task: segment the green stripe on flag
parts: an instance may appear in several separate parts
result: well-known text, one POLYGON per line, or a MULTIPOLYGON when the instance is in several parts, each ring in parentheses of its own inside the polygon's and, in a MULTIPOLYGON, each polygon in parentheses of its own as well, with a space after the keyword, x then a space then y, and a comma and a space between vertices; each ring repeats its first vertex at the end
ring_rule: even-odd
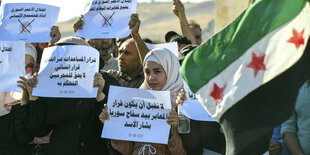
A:
POLYGON ((298 15, 305 5, 308 0, 258 0, 246 10, 234 21, 228 26, 210 39, 186 57, 180 70, 183 77, 191 90, 195 93, 210 80, 241 56, 252 46, 266 35, 288 22, 298 15))

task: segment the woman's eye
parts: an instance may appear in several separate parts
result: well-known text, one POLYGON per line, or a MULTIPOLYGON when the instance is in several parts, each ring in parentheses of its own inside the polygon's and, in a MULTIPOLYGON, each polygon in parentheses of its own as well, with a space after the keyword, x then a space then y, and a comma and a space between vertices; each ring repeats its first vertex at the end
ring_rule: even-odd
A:
POLYGON ((150 73, 151 72, 147 70, 145 71, 146 75, 149 75, 150 73))
POLYGON ((156 70, 155 73, 158 74, 162 72, 160 70, 156 70))

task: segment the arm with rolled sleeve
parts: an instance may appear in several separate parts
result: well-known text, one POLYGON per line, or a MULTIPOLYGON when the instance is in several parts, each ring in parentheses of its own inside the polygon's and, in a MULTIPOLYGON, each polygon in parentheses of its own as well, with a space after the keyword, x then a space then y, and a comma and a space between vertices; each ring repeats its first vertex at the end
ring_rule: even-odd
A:
POLYGON ((281 134, 288 149, 292 154, 297 155, 302 155, 304 154, 300 146, 297 135, 298 128, 297 125, 297 116, 295 112, 294 112, 292 116, 286 121, 282 124, 281 133, 281 134))

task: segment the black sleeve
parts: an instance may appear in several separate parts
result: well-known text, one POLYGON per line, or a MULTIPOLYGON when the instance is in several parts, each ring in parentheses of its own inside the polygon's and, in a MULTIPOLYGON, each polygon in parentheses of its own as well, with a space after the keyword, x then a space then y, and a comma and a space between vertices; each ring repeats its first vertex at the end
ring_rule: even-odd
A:
POLYGON ((22 108, 19 104, 17 105, 12 106, 12 110, 11 111, 13 115, 14 119, 14 133, 16 138, 18 142, 23 144, 28 143, 32 141, 34 137, 32 133, 28 130, 25 123, 23 119, 22 108))

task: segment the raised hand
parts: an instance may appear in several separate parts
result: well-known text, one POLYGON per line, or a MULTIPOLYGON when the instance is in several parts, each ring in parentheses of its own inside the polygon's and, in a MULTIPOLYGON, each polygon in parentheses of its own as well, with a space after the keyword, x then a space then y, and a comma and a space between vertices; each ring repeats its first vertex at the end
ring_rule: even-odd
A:
POLYGON ((36 88, 36 86, 38 82, 37 78, 38 74, 36 72, 31 78, 27 80, 25 77, 20 76, 21 81, 17 81, 19 87, 22 88, 22 92, 21 105, 23 105, 27 103, 29 99, 30 100, 35 100, 39 97, 33 96, 32 95, 32 91, 35 86, 36 88))
POLYGON ((178 94, 178 96, 176 102, 178 105, 182 105, 184 101, 185 100, 186 100, 185 90, 183 89, 181 89, 178 94))
POLYGON ((94 76, 93 88, 94 87, 98 87, 97 95, 96 99, 98 102, 103 100, 105 98, 105 94, 102 92, 105 84, 105 81, 100 73, 96 73, 94 76))
POLYGON ((176 16, 180 17, 179 18, 185 14, 185 9, 183 3, 179 0, 173 0, 173 5, 172 10, 176 16))
POLYGON ((141 21, 140 20, 138 14, 133 14, 132 13, 131 18, 128 25, 129 25, 129 28, 132 29, 132 35, 137 35, 139 33, 139 29, 141 21))
POLYGON ((83 29, 84 22, 83 21, 83 15, 79 16, 81 17, 78 17, 76 21, 73 25, 74 32, 75 32, 80 29, 83 29))
POLYGON ((168 124, 174 126, 172 127, 177 127, 179 120, 179 118, 175 108, 173 108, 171 112, 169 114, 167 122, 168 124))
POLYGON ((102 110, 102 111, 99 116, 100 121, 103 123, 106 122, 104 121, 109 119, 109 115, 107 111, 108 109, 107 105, 105 104, 103 109, 102 110))
POLYGON ((54 26, 51 28, 50 37, 52 38, 49 44, 49 46, 53 46, 56 42, 60 40, 61 36, 61 34, 59 30, 59 27, 58 26, 54 26))

